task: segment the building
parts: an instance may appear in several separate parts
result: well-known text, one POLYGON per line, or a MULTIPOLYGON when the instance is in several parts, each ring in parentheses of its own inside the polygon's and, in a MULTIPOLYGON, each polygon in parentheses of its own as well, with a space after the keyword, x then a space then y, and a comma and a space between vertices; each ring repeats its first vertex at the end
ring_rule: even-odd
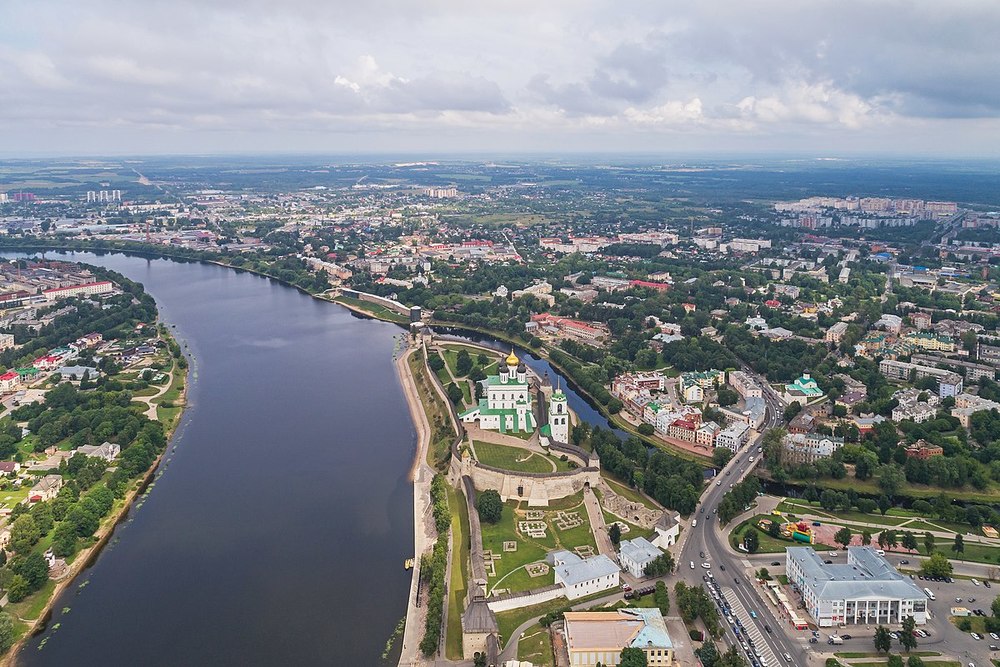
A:
POLYGON ((806 370, 801 377, 797 379, 792 383, 785 385, 785 390, 783 396, 783 400, 789 404, 796 401, 803 405, 824 395, 824 393, 818 386, 815 380, 811 378, 810 373, 806 370))
POLYGON ((883 314, 879 320, 874 323, 873 327, 876 328, 883 329, 891 333, 897 334, 900 333, 902 326, 902 318, 898 316, 890 314, 883 314))
POLYGON ((749 438, 750 428, 746 422, 739 421, 731 423, 724 429, 717 433, 715 447, 726 447, 735 452, 746 443, 749 438))
POLYGON ((652 544, 662 549, 667 549, 678 542, 680 531, 679 514, 673 511, 666 510, 661 515, 655 526, 656 535, 652 540, 652 544))
POLYGON ((641 648, 646 655, 646 664, 650 667, 671 667, 675 666, 673 645, 661 613, 657 608, 623 608, 614 611, 575 612, 571 611, 564 614, 564 631, 570 667, 594 667, 599 663, 607 667, 618 667, 622 650, 626 648, 641 648))
POLYGON ((41 478, 30 490, 27 499, 29 503, 42 502, 54 499, 62 487, 63 483, 62 477, 57 474, 49 474, 41 478))
POLYGON ((621 540, 619 547, 619 561, 622 567, 636 578, 645 578, 645 568, 656 559, 662 555, 662 551, 643 537, 638 537, 631 540, 621 540))
POLYGON ((749 374, 739 370, 729 371, 728 378, 728 382, 741 397, 745 399, 753 397, 762 398, 763 394, 763 390, 749 374))
POLYGON ((960 372, 960 369, 964 369, 965 380, 971 383, 975 383, 981 378, 986 377, 992 380, 995 379, 996 369, 991 366, 945 356, 926 354, 914 354, 910 356, 912 363, 928 365, 940 365, 960 372))
POLYGON ((569 412, 566 394, 559 387, 553 392, 549 402, 548 417, 550 432, 550 437, 555 441, 561 443, 569 443, 569 412))
POLYGON ((55 301, 64 298, 83 295, 88 296, 100 294, 109 293, 113 290, 113 284, 109 281, 99 281, 95 282, 85 283, 65 287, 61 287, 44 290, 42 293, 47 301, 55 301))
POLYGON ((977 412, 991 410, 995 409, 1000 411, 1000 403, 971 394, 961 393, 955 397, 955 406, 951 411, 951 415, 959 420, 960 424, 965 428, 969 428, 970 420, 971 416, 977 412))
POLYGON ((944 452, 942 447, 931 444, 922 439, 906 447, 905 451, 908 458, 915 458, 925 460, 935 456, 942 456, 944 452))
POLYGON ((839 344, 846 333, 848 326, 846 322, 837 322, 828 329, 825 335, 824 340, 828 343, 832 343, 839 344))
POLYGON ((911 332, 903 336, 902 340, 911 344, 915 347, 929 351, 952 352, 957 348, 953 338, 924 331, 918 331, 916 332, 911 332))
POLYGON ((786 571, 789 581, 799 591, 806 609, 820 628, 849 624, 873 624, 898 625, 907 616, 912 616, 918 625, 927 623, 927 595, 907 577, 900 574, 871 547, 847 547, 847 564, 826 564, 811 547, 786 547, 786 571))
POLYGON ((576 554, 568 551, 558 551, 546 555, 546 561, 555 568, 555 583, 564 588, 566 597, 571 600, 587 596, 602 591, 617 588, 620 584, 620 569, 611 559, 602 554, 583 559, 576 554))
POLYGON ((75 451, 89 457, 100 458, 110 463, 121 454, 121 449, 119 445, 115 443, 105 442, 100 445, 82 445, 75 451))
POLYGON ((480 428, 502 432, 533 432, 536 426, 526 374, 526 367, 512 351, 500 368, 499 375, 490 376, 483 381, 487 395, 477 405, 462 413, 459 418, 466 423, 478 422, 480 428))
POLYGON ((0 393, 6 393, 14 391, 20 384, 20 375, 14 371, 8 371, 0 376, 0 393))
POLYGON ((0 351, 8 349, 15 347, 14 337, 13 334, 0 334, 0 351))
POLYGON ((475 584, 477 592, 472 598, 461 617, 463 644, 463 659, 468 660, 473 660, 476 653, 486 654, 487 658, 487 665, 497 665, 499 657, 499 643, 498 639, 499 627, 495 614, 489 607, 483 595, 481 586, 475 584))
POLYGON ((930 377, 938 381, 938 395, 942 398, 959 395, 963 389, 963 380, 960 374, 944 369, 888 359, 883 359, 879 365, 879 371, 890 380, 909 381, 912 375, 917 380, 930 377))
POLYGON ((915 328, 918 330, 926 330, 931 328, 932 322, 932 317, 928 312, 918 311, 911 314, 911 319, 915 328))
POLYGON ((822 458, 828 458, 845 443, 843 438, 815 433, 790 433, 784 436, 783 441, 786 456, 791 461, 798 463, 811 463, 822 458))

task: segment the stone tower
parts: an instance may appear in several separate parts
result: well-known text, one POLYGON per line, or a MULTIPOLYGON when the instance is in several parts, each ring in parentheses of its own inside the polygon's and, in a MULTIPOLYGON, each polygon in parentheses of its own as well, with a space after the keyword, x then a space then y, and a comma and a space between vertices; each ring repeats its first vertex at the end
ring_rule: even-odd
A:
POLYGON ((557 387, 551 396, 549 403, 549 422, 552 439, 557 442, 564 443, 569 443, 569 413, 566 395, 557 387))

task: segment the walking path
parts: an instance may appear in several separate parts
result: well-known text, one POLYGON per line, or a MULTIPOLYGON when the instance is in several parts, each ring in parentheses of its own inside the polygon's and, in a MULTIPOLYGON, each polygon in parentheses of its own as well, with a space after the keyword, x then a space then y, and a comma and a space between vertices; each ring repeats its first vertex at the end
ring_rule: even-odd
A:
POLYGON ((608 557, 614 562, 618 563, 618 558, 607 531, 604 516, 597 498, 593 491, 589 486, 585 486, 584 491, 584 502, 587 512, 592 532, 596 541, 599 553, 608 557))
POLYGON ((408 605, 399 663, 400 667, 413 667, 425 665, 426 661, 419 648, 425 623, 426 608, 421 606, 419 600, 420 565, 421 555, 437 540, 431 516, 430 487, 435 472, 426 462, 431 432, 407 362, 414 349, 410 349, 396 359, 396 365, 400 380, 417 434, 417 449, 411 475, 413 482, 414 565, 412 573, 408 605))

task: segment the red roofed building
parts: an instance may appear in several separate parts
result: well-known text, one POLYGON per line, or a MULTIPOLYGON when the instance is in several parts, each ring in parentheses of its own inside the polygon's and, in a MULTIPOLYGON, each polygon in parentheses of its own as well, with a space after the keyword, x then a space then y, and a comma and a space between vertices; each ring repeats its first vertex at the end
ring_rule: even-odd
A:
POLYGON ((630 285, 634 287, 641 287, 653 289, 660 291, 666 291, 670 289, 671 285, 667 283, 655 282, 640 280, 630 280, 630 285))
POLYGON ((695 311, 697 307, 695 304, 686 302, 682 304, 684 310, 688 313, 695 311))
POLYGON ((58 366, 62 361, 59 357, 51 356, 43 356, 35 359, 32 363, 33 367, 39 370, 49 370, 58 366))
POLYGON ((12 370, 0 375, 0 392, 10 392, 16 389, 20 382, 20 375, 12 370))
POLYGON ((770 308, 776 308, 780 307, 781 303, 779 301, 772 299, 765 301, 764 305, 770 308))

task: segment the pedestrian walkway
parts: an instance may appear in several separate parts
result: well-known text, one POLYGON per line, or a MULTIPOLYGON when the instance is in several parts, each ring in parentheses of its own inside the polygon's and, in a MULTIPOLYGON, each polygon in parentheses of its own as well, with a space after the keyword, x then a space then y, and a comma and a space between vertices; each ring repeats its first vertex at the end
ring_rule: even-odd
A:
POLYGON ((763 665, 775 665, 779 664, 778 660, 757 625, 753 620, 740 599, 731 587, 720 587, 723 595, 730 606, 733 614, 741 623, 747 637, 752 640, 757 654, 762 660, 763 665))

